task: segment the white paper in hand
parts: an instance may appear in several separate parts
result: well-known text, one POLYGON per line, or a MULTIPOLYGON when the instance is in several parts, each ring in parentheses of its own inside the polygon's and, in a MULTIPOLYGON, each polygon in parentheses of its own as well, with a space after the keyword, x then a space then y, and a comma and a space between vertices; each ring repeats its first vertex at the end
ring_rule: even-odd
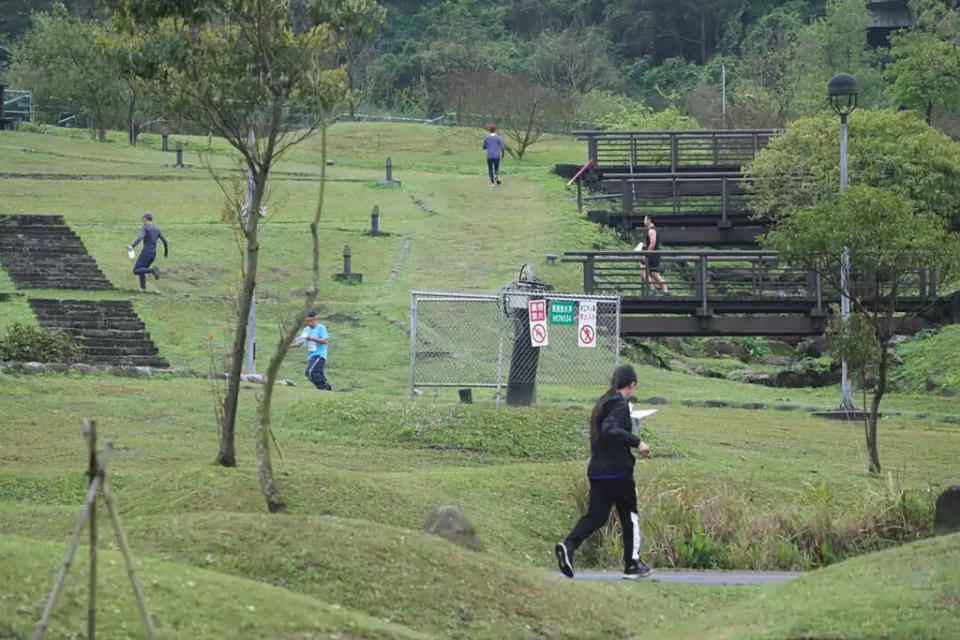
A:
POLYGON ((128 248, 127 252, 128 258, 133 259, 135 258, 136 254, 135 250, 132 248, 128 248))

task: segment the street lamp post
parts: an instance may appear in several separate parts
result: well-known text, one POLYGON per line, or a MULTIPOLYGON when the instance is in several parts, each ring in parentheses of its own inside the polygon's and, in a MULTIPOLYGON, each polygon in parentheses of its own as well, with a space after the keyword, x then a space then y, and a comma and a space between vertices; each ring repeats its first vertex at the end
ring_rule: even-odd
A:
MULTIPOLYGON (((858 96, 858 82, 854 76, 848 73, 841 73, 833 76, 827 83, 827 93, 831 108, 841 117, 841 142, 840 187, 841 194, 847 190, 847 146, 848 136, 847 123, 848 115, 856 109, 858 96)), ((850 275, 850 257, 849 248, 844 247, 842 252, 840 280, 841 288, 841 314, 844 322, 848 321, 850 313, 849 283, 850 275)), ((849 412, 855 411, 852 395, 852 386, 845 357, 841 363, 842 387, 842 401, 841 410, 849 412)))

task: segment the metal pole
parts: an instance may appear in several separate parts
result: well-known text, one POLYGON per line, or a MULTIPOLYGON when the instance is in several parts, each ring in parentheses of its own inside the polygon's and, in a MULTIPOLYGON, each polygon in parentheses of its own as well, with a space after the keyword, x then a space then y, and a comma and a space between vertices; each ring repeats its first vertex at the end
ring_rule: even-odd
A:
MULTIPOLYGON (((247 365, 247 372, 251 374, 255 373, 256 317, 256 295, 254 290, 251 299, 251 304, 248 316, 247 329, 246 355, 247 365)), ((255 215, 253 211, 254 187, 254 178, 252 169, 248 167, 247 178, 248 196, 247 200, 246 215, 251 216, 255 215)), ((251 128, 248 133, 248 148, 252 150, 255 144, 255 136, 254 132, 251 128)))
POLYGON ((417 336, 417 313, 418 309, 416 292, 411 292, 410 307, 411 320, 410 329, 410 384, 411 394, 413 394, 415 387, 416 348, 417 336))
MULTIPOLYGON (((851 307, 849 294, 850 262, 849 247, 843 247, 841 259, 841 313, 844 323, 848 322, 851 307)), ((848 135, 846 114, 841 114, 841 152, 840 175, 840 190, 842 195, 847 189, 847 147, 848 135)), ((842 388, 842 409, 852 411, 854 407, 852 396, 852 387, 846 358, 843 358, 841 364, 842 388)), ((841 209, 841 214, 845 213, 845 208, 841 209)))
POLYGON ((502 373, 503 357, 504 335, 506 329, 505 325, 501 321, 500 325, 498 347, 497 372, 496 410, 499 411, 501 403, 502 393, 502 373))

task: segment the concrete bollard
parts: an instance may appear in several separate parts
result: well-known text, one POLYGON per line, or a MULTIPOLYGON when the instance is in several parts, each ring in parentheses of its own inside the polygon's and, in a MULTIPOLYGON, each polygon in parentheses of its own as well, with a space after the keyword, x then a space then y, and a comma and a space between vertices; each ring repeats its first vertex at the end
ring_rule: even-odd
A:
POLYGON ((398 181, 394 181, 392 170, 393 170, 391 157, 387 156, 385 164, 385 180, 378 183, 378 185, 383 186, 399 187, 402 184, 398 181))
POLYGON ((371 230, 370 234, 375 236, 380 234, 379 225, 379 209, 378 205, 375 205, 372 210, 371 215, 371 230))
POLYGON ((176 162, 174 166, 176 168, 185 168, 183 161, 183 142, 176 142, 176 162))
POLYGON ((162 141, 162 152, 169 152, 169 134, 165 133, 161 135, 162 141))
POLYGON ((334 279, 338 281, 345 282, 349 284, 360 284, 362 281, 362 274, 352 272, 351 263, 352 252, 349 245, 345 245, 343 251, 343 272, 334 275, 334 279))

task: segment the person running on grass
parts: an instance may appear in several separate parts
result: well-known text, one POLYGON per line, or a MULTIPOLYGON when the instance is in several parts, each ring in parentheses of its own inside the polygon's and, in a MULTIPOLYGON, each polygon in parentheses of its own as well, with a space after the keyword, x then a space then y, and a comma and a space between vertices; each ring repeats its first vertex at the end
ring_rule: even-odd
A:
POLYGON ((503 140, 498 133, 496 125, 492 124, 489 127, 489 133, 483 141, 483 148, 487 153, 487 162, 488 172, 491 188, 501 184, 499 172, 500 170, 500 162, 508 148, 503 140))
POLYGON ((160 240, 163 244, 165 259, 168 255, 168 245, 167 240, 160 229, 153 224, 153 214, 148 212, 143 214, 142 219, 143 223, 138 235, 128 249, 132 257, 135 248, 142 240, 143 248, 133 269, 133 273, 139 277, 140 292, 146 292, 146 274, 152 274, 158 280, 161 274, 160 268, 156 266, 151 266, 156 258, 157 241, 160 240))
MULTIPOLYGON (((662 295, 669 295, 667 284, 662 275, 661 258, 660 253, 652 253, 641 258, 639 269, 639 275, 642 282, 646 285, 646 269, 650 270, 650 279, 657 284, 662 295)), ((635 251, 660 251, 660 242, 653 217, 647 215, 644 219, 645 230, 644 239, 635 249, 635 251)))
POLYGON ((329 337, 325 325, 318 323, 317 311, 310 311, 306 318, 306 325, 290 347, 291 349, 303 344, 307 344, 307 363, 306 376, 319 390, 333 390, 325 377, 324 369, 326 364, 327 348, 329 337))
POLYGON ((560 571, 569 578, 574 577, 573 561, 574 553, 586 538, 606 523, 612 506, 616 506, 620 521, 623 541, 624 579, 635 579, 650 576, 653 570, 639 559, 642 536, 637 509, 637 496, 633 473, 635 461, 633 450, 646 459, 650 456, 649 447, 634 433, 628 398, 632 398, 637 385, 637 374, 631 365, 622 365, 614 371, 609 390, 595 402, 590 418, 590 457, 587 468, 589 487, 588 509, 564 540, 556 544, 555 551, 560 571))

